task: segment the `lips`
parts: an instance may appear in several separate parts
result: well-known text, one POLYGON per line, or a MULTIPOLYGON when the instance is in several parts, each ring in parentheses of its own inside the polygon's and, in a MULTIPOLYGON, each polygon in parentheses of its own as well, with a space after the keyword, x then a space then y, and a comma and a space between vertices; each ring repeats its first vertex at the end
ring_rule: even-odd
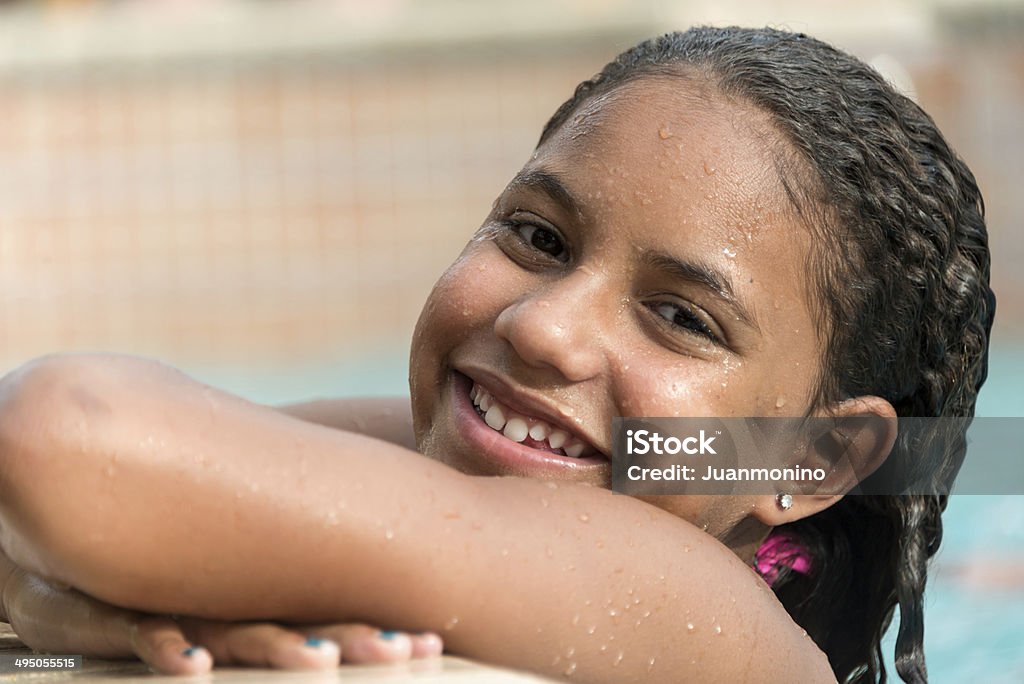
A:
POLYGON ((451 396, 455 429, 468 449, 449 452, 450 464, 465 472, 480 475, 512 475, 534 478, 570 479, 602 486, 610 485, 610 461, 580 430, 570 427, 573 421, 558 420, 572 412, 519 389, 485 369, 470 368, 467 374, 457 370, 452 373, 451 396))

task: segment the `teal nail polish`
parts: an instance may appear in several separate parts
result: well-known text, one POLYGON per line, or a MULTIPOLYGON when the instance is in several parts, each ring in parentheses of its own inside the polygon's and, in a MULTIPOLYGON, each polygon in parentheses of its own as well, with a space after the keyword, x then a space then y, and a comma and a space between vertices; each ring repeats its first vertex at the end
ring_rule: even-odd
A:
POLYGON ((399 632, 391 630, 384 630, 379 633, 379 638, 386 641, 390 641, 394 639, 399 636, 399 632))
POLYGON ((305 642, 305 646, 312 648, 318 648, 322 646, 324 642, 322 639, 314 637, 308 637, 305 642))
POLYGON ((201 650, 197 647, 191 646, 182 651, 182 656, 190 658, 201 650))

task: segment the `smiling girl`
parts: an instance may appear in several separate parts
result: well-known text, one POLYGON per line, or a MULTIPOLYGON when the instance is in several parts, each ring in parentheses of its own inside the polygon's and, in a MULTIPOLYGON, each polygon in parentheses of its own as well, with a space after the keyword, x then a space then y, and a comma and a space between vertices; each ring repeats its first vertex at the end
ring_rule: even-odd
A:
MULTIPOLYGON (((939 545, 943 496, 615 496, 610 487, 611 420, 617 416, 833 416, 836 420, 970 414, 984 375, 993 308, 981 198, 972 176, 923 112, 860 62, 806 36, 770 30, 696 29, 639 44, 582 85, 547 124, 534 154, 499 197, 484 224, 431 292, 414 333, 410 367, 411 408, 385 415, 377 402, 323 402, 276 411, 212 390, 154 362, 115 356, 47 356, 5 377, 0 398, 0 518, 6 562, 5 614, 36 648, 85 647, 86 635, 55 634, 53 605, 98 611, 107 656, 140 652, 161 670, 188 671, 163 645, 204 644, 220 659, 261 664, 296 664, 282 655, 316 630, 188 620, 158 623, 131 642, 143 618, 100 604, 221 621, 361 621, 416 632, 441 632, 451 653, 579 681, 875 681, 883 675, 878 642, 899 602, 898 672, 907 681, 924 681, 922 606, 926 562, 939 545), (30 573, 77 589, 63 593, 30 573)), ((858 446, 860 473, 915 459, 902 436, 885 431, 858 446)), ((836 470, 829 485, 847 492, 857 481, 836 470)))

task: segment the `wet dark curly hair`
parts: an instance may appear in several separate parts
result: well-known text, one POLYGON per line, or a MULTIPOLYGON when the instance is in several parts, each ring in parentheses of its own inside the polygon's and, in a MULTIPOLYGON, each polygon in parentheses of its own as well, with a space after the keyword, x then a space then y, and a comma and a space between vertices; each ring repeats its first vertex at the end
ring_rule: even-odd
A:
MULTIPOLYGON (((988 341, 996 302, 989 285, 990 259, 982 198, 972 173, 948 145, 929 116, 861 61, 809 36, 775 29, 702 28, 667 35, 641 43, 619 56, 593 78, 581 84, 544 127, 540 145, 586 101, 628 82, 652 76, 678 78, 682 87, 696 78, 714 85, 720 93, 768 112, 786 144, 778 146, 776 166, 790 200, 817 240, 809 268, 818 323, 827 341, 815 405, 820 408, 845 397, 876 395, 889 401, 900 416, 973 416, 976 397, 987 373, 988 341)), ((907 682, 927 681, 923 649, 923 600, 927 561, 939 547, 946 496, 938 494, 848 496, 827 510, 787 526, 810 549, 816 570, 811 577, 783 571, 773 587, 787 609, 825 651, 840 682, 886 681, 879 643, 899 603, 900 619, 895 661, 898 674, 907 682)), ((954 444, 947 462, 928 461, 937 472, 924 474, 948 484, 965 452, 964 421, 951 423, 957 433, 940 436, 954 444)), ((900 437, 884 467, 915 467, 915 445, 900 437)))

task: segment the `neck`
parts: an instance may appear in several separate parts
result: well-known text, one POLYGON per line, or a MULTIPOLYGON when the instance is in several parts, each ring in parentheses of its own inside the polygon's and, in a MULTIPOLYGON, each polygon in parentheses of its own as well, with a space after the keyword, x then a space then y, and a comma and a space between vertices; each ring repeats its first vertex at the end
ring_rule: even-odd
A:
POLYGON ((753 564, 755 553, 773 528, 762 523, 751 515, 742 519, 725 534, 720 540, 736 554, 747 565, 753 564))

